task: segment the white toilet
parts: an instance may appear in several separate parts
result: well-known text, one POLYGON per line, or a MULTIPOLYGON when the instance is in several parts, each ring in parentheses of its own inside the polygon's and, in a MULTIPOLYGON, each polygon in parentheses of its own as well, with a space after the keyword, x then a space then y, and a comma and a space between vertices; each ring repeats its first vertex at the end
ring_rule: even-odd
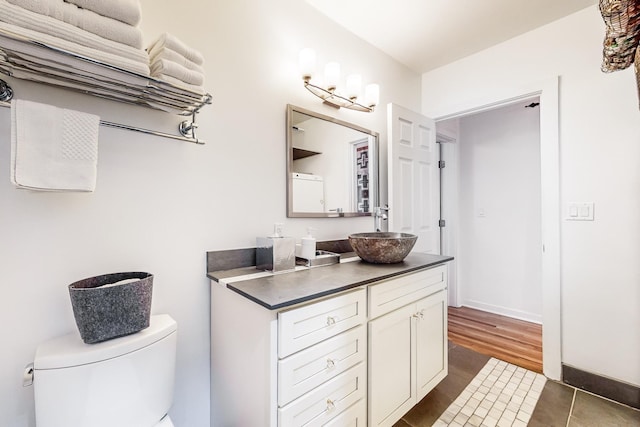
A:
POLYGON ((77 333, 63 336, 41 344, 37 349, 34 362, 34 386, 36 423, 37 427, 174 427, 167 413, 172 403, 175 373, 177 323, 168 315, 153 315, 149 327, 137 333, 95 344, 84 344, 77 333))

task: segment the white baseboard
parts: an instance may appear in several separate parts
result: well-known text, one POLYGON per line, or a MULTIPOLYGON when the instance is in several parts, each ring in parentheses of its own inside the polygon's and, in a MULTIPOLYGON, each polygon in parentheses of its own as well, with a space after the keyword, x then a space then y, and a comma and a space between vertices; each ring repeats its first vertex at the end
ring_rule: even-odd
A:
POLYGON ((538 314, 509 308, 485 303, 479 301, 469 300, 463 300, 462 305, 471 308, 496 314, 505 316, 538 324, 542 324, 542 314, 538 314))

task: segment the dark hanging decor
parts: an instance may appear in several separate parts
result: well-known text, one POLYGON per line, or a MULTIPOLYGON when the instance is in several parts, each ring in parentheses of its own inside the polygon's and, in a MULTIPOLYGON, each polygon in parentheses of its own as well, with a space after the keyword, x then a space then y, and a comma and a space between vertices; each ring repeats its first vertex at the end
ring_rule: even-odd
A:
POLYGON ((625 69, 634 64, 638 93, 640 97, 640 0, 599 0, 599 8, 606 26, 606 32, 603 44, 603 59, 601 67, 602 71, 607 73, 625 69))

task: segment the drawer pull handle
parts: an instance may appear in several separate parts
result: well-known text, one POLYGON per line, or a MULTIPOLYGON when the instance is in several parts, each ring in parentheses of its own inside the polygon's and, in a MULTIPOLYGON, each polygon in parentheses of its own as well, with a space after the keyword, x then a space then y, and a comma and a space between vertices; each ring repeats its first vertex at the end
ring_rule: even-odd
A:
POLYGON ((335 361, 332 359, 328 358, 327 360, 326 369, 331 369, 331 368, 335 367, 335 361))
POLYGON ((335 404, 331 399, 327 399, 326 403, 327 403, 326 413, 327 412, 329 412, 335 409, 335 404))
POLYGON ((335 324, 336 323, 336 319, 334 317, 330 316, 327 317, 327 323, 326 321, 327 326, 330 326, 335 324))

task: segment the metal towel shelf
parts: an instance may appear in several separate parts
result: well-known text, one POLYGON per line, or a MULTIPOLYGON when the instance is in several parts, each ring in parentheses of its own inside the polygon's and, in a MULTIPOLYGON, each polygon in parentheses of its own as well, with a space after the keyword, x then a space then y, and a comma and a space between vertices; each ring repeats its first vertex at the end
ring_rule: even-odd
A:
MULTIPOLYGON (((195 117, 201 108, 212 103, 212 96, 208 93, 199 93, 144 75, 133 72, 36 41, 4 30, 0 30, 0 73, 13 77, 65 88, 103 98, 132 104, 185 116, 192 116, 191 120, 182 121, 179 125, 180 136, 102 120, 101 125, 199 144, 205 144, 195 134, 196 124, 195 117)), ((9 107, 13 92, 12 88, 4 81, 0 79, 0 107, 9 107)))

